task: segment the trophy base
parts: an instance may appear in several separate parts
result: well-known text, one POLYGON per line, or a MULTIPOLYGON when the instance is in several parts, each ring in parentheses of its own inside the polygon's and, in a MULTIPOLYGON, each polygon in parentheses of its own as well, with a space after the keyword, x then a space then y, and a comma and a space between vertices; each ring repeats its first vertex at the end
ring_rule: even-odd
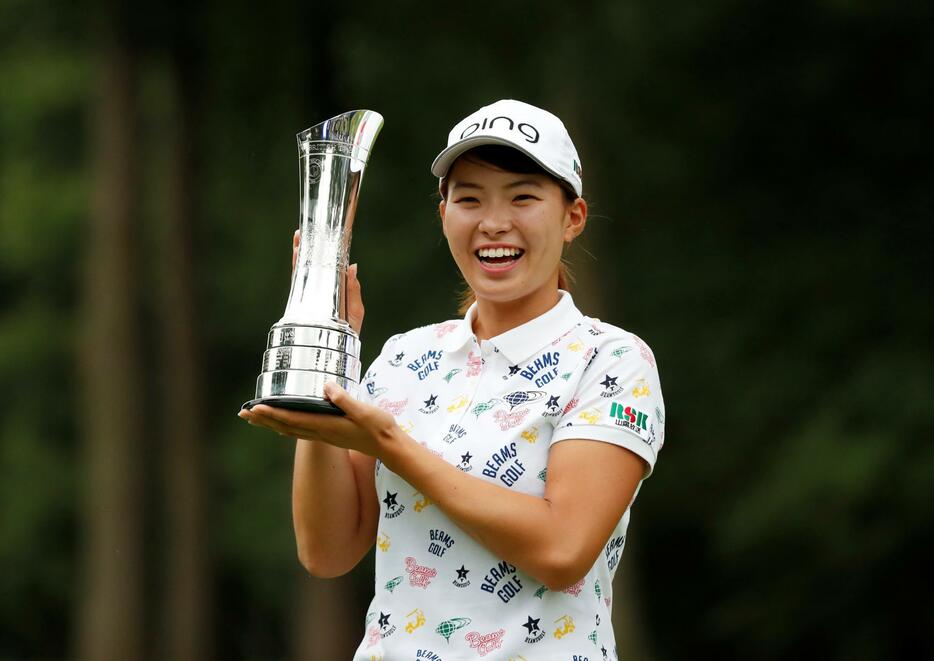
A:
POLYGON ((279 408, 309 412, 337 415, 341 416, 345 415, 344 411, 339 408, 327 400, 313 397, 279 396, 257 398, 244 403, 241 408, 249 410, 255 406, 261 404, 279 408))
POLYGON ((357 395, 360 371, 358 338, 350 328, 279 323, 274 325, 268 336, 267 350, 262 358, 263 370, 257 379, 254 398, 243 405, 246 410, 260 404, 286 409, 343 416, 344 412, 325 396, 325 384, 332 383, 339 385, 353 397, 357 395))

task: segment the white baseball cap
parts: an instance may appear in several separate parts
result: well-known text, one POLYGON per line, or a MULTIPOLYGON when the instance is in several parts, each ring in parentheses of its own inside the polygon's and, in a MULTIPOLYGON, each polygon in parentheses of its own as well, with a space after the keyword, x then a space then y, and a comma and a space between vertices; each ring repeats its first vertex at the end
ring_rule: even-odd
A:
POLYGON ((505 99, 483 107, 456 124, 449 134, 446 148, 438 154, 431 166, 431 173, 440 178, 445 177, 454 161, 465 152, 477 146, 491 144, 508 146, 516 149, 530 157, 549 173, 569 184, 579 197, 582 193, 582 169, 577 151, 562 121, 550 112, 517 100, 505 99))

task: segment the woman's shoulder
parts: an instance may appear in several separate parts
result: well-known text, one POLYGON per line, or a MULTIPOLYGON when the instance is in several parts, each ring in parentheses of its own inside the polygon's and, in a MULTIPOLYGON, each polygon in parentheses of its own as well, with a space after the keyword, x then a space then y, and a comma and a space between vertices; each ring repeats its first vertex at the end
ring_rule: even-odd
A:
POLYGON ((654 353, 647 342, 634 332, 599 319, 584 316, 579 327, 581 335, 591 340, 591 345, 600 351, 608 351, 612 355, 617 358, 638 356, 645 362, 654 367, 656 366, 654 353), (630 356, 626 354, 634 354, 630 356))

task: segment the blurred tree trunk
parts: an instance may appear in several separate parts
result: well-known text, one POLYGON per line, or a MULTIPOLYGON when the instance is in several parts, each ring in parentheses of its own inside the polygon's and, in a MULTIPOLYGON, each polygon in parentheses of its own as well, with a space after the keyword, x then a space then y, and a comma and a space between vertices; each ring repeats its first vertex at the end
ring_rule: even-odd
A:
POLYGON ((144 597, 141 534, 143 529, 142 476, 139 447, 142 428, 143 396, 137 300, 136 243, 137 170, 135 166, 137 127, 135 119, 136 69, 125 24, 118 16, 106 15, 101 51, 100 85, 93 115, 94 184, 86 243, 83 303, 83 336, 79 354, 86 469, 83 574, 85 582, 76 613, 78 658, 93 661, 144 658, 144 597))
POLYGON ((196 83, 193 64, 183 41, 172 49, 169 68, 170 102, 168 115, 166 196, 160 236, 161 291, 159 317, 162 323, 163 391, 161 409, 165 423, 161 445, 164 471, 165 509, 167 528, 162 620, 165 632, 161 657, 180 661, 201 661, 211 657, 212 610, 208 535, 206 517, 207 478, 203 448, 203 375, 197 335, 199 324, 196 299, 193 236, 196 181, 195 146, 196 83))
POLYGON ((363 636, 362 624, 363 618, 356 600, 352 573, 334 579, 316 579, 302 572, 299 588, 296 592, 296 601, 293 609, 293 627, 292 658, 298 661, 325 659, 350 659, 363 636))
MULTIPOLYGON (((645 631, 639 586, 641 584, 638 573, 640 563, 637 562, 637 555, 632 547, 632 543, 627 533, 627 539, 625 551, 613 583, 614 604, 612 618, 618 646, 619 658, 628 661, 650 661, 654 658, 652 654, 648 636, 645 631)), ((637 536, 639 525, 631 522, 631 526, 635 526, 637 536)))

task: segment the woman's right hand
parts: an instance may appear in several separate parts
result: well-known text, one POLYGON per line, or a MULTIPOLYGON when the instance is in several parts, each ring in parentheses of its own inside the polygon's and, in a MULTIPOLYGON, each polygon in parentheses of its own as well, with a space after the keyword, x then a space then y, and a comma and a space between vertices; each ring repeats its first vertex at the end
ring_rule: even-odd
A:
MULTIPOLYGON (((365 312, 362 300, 362 292, 360 283, 357 277, 358 264, 350 264, 347 271, 346 281, 347 321, 356 333, 360 335, 365 312)), ((300 239, 300 230, 296 229, 293 236, 292 259, 292 267, 293 273, 296 264, 300 239)))

